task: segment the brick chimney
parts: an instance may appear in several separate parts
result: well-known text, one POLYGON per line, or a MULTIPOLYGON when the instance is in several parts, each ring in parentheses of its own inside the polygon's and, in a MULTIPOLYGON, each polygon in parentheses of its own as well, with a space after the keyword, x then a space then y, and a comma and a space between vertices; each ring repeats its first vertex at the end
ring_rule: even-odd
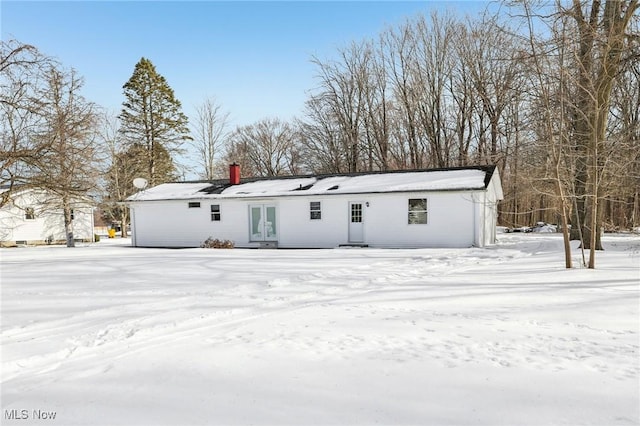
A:
POLYGON ((238 185, 240 182, 240 167, 238 164, 234 163, 230 165, 229 173, 230 183, 232 185, 238 185))

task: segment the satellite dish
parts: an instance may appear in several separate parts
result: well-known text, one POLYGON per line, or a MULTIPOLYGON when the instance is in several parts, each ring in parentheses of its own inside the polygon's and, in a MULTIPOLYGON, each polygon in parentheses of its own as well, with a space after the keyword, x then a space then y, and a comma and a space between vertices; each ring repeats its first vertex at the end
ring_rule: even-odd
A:
POLYGON ((136 178, 133 180, 133 184, 136 188, 141 189, 147 188, 148 182, 145 178, 136 178))

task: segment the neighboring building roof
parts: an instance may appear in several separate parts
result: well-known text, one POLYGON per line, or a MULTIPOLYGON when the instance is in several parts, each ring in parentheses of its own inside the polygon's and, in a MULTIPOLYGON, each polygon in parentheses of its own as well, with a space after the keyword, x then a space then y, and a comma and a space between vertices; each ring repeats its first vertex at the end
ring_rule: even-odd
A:
POLYGON ((14 184, 12 185, 6 184, 4 185, 0 185, 0 194, 4 197, 8 197, 9 200, 17 197, 22 195, 35 188, 22 184, 14 184))
MULTIPOLYGON (((48 193, 53 194, 51 199, 60 198, 54 192, 44 188, 38 187, 33 186, 25 184, 14 184, 13 186, 9 185, 0 185, 0 195, 6 193, 10 190, 12 191, 8 194, 10 200, 14 199, 30 192, 36 191, 42 193, 48 193)), ((92 205, 96 204, 95 200, 89 195, 81 196, 77 196, 71 195, 71 201, 75 203, 81 202, 92 205)))
POLYGON ((386 172, 376 172, 303 176, 291 176, 260 178, 245 178, 239 185, 230 185, 228 180, 170 183, 162 184, 137 193, 126 200, 130 202, 143 201, 240 198, 314 195, 382 193, 401 192, 482 190, 486 189, 496 169, 495 166, 472 166, 466 167, 386 172))

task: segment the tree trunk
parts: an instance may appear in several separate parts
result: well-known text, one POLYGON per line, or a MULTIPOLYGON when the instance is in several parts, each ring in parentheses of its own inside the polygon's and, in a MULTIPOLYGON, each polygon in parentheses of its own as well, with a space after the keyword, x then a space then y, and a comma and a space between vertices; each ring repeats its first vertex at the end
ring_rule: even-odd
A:
POLYGON ((585 194, 587 177, 586 168, 586 160, 585 155, 582 151, 577 154, 576 165, 576 172, 574 182, 574 192, 576 195, 575 205, 572 214, 571 224, 572 224, 570 236, 570 240, 580 240, 581 242, 584 235, 585 213, 585 200, 582 195, 585 194))
POLYGON ((572 268, 572 262, 571 253, 570 238, 568 226, 568 215, 566 206, 565 197, 560 174, 559 166, 557 164, 556 169, 556 181, 558 193, 560 199, 563 240, 565 257, 565 266, 568 270, 572 268))
POLYGON ((66 247, 75 247, 75 243, 74 238, 72 221, 71 214, 71 209, 68 202, 65 200, 63 200, 63 210, 64 224, 66 243, 66 247))
POLYGON ((125 239, 128 235, 127 230, 127 226, 129 221, 128 216, 128 208, 124 207, 126 208, 122 208, 120 220, 121 224, 121 237, 125 239))

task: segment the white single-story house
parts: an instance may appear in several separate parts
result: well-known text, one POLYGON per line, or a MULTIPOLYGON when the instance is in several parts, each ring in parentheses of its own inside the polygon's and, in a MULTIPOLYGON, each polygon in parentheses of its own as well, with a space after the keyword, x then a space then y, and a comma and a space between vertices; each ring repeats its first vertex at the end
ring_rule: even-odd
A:
POLYGON ((231 165, 230 180, 199 182, 167 183, 144 190, 128 198, 127 203, 131 209, 132 245, 142 247, 197 247, 208 238, 233 241, 236 247, 329 248, 345 245, 396 248, 449 247, 482 247, 495 242, 497 213, 497 204, 503 197, 499 174, 496 166, 481 166, 438 169, 265 178, 240 179, 237 165, 231 165))
MULTIPOLYGON (((46 190, 35 188, 17 187, 12 191, 9 202, 0 209, 0 246, 6 246, 48 244, 64 243, 66 241, 63 210, 59 207, 55 196, 46 190)), ((94 240, 93 226, 94 228, 93 207, 87 200, 79 200, 73 202, 72 217, 72 227, 75 240, 90 242, 94 240)), ((0 191, 7 191, 7 188, 0 188, 0 191)))

